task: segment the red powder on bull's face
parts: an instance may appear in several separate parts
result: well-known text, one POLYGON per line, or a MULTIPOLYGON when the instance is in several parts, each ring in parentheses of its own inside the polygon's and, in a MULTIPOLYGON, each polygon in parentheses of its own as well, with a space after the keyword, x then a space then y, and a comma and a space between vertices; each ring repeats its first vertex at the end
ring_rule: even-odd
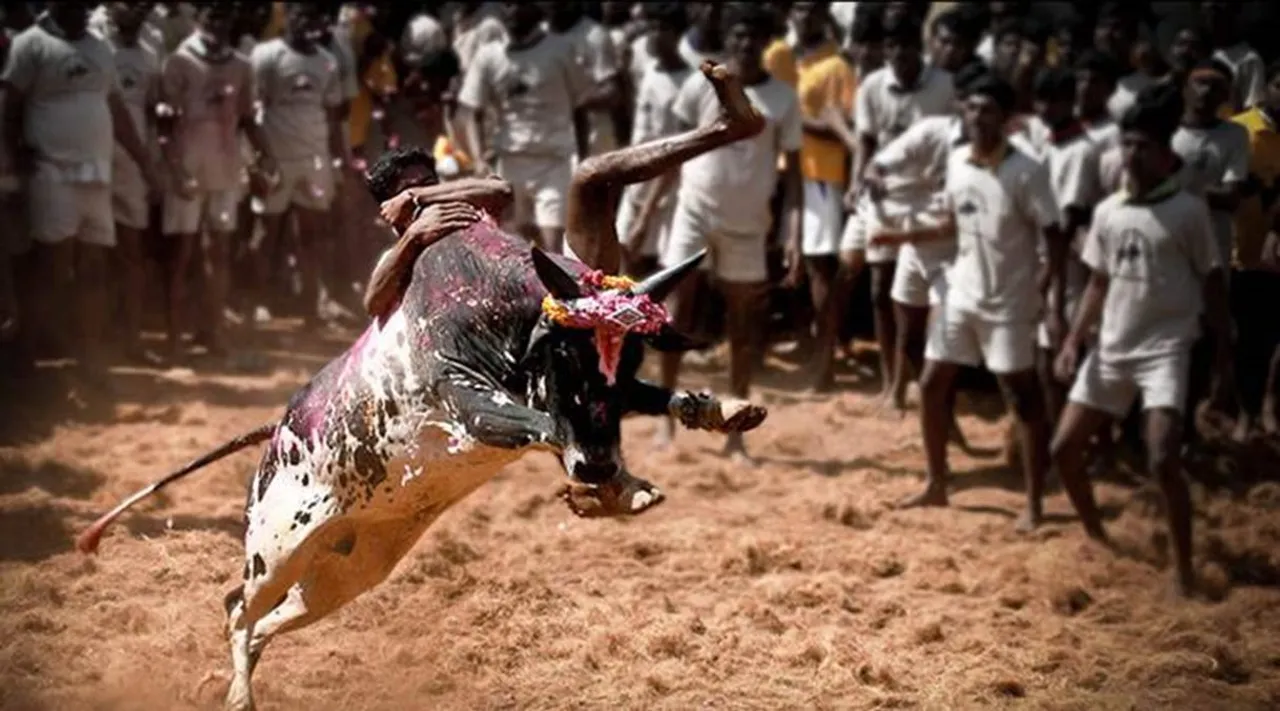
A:
POLYGON ((598 353, 600 370, 610 385, 614 385, 625 336, 629 333, 652 334, 659 332, 668 321, 668 314, 663 305, 654 302, 646 295, 630 294, 631 280, 623 278, 606 276, 597 270, 583 275, 582 284, 597 291, 593 294, 567 302, 562 302, 549 295, 543 299, 543 313, 557 325, 573 328, 590 329, 594 331, 594 340, 598 353))

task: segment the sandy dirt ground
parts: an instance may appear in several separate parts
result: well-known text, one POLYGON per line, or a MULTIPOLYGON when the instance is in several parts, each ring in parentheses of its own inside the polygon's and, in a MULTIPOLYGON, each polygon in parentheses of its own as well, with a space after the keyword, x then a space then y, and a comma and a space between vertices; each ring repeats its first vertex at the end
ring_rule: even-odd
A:
MULTIPOLYGON (((799 394, 796 367, 772 357, 757 396, 771 407, 771 417, 748 441, 763 461, 758 471, 734 470, 717 457, 717 437, 684 433, 668 453, 652 451, 652 420, 627 420, 624 450, 634 470, 665 488, 670 500, 637 520, 578 520, 553 496, 563 476, 549 456, 530 454, 440 519, 383 585, 311 628, 280 637, 267 649, 255 681, 261 709, 762 709, 965 708, 1250 710, 1280 708, 1280 485, 1255 478, 1278 475, 1276 461, 1228 470, 1217 486, 1196 485, 1198 557, 1212 600, 1173 601, 1158 496, 1141 480, 1100 485, 1112 530, 1130 553, 1120 556, 1088 545, 1060 492, 1049 500, 1050 523, 1030 538, 1013 533, 1022 487, 1000 458, 970 459, 952 451, 957 478, 951 510, 892 512, 887 504, 921 485, 922 453, 916 420, 884 418, 873 409, 869 383, 845 371, 840 394, 819 398, 799 394)), ((0 708, 8 710, 177 710, 219 708, 229 675, 222 600, 241 570, 240 528, 245 485, 259 454, 247 451, 204 471, 124 518, 92 559, 73 551, 73 535, 125 494, 237 433, 278 416, 290 393, 352 336, 304 337, 287 329, 255 337, 265 359, 252 371, 115 369, 116 396, 112 401, 70 399, 50 370, 0 397, 0 708)), ((1001 407, 987 395, 965 396, 963 426, 976 444, 997 449, 1002 441, 1001 407)), ((688 373, 689 384, 725 387, 709 371, 688 373)))

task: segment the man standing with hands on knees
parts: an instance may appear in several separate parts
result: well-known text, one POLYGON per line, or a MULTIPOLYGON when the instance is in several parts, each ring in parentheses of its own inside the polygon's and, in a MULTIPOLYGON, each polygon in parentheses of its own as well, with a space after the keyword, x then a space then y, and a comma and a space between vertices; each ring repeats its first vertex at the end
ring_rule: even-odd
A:
MULTIPOLYGON (((864 247, 865 231, 875 221, 865 200, 860 200, 865 173, 877 151, 887 145, 923 117, 950 113, 953 108, 954 89, 951 77, 947 72, 925 65, 922 54, 922 26, 912 13, 903 13, 885 21, 884 32, 886 65, 864 78, 856 93, 854 122, 859 141, 845 202, 847 207, 858 211, 848 219, 842 239, 841 252, 862 252, 870 268, 873 310, 877 343, 879 347, 885 399, 891 402, 896 332, 891 293, 898 253, 897 245, 887 242, 864 247)), ((860 269, 855 257, 853 269, 860 269)))
POLYGON ((947 273, 947 289, 929 333, 921 382, 921 413, 928 477, 925 490, 899 503, 900 507, 947 506, 947 443, 950 421, 949 396, 961 366, 986 366, 996 377, 1009 408, 1015 415, 1021 443, 1022 468, 1027 482, 1027 508, 1017 524, 1020 531, 1030 531, 1040 523, 1043 485, 1048 461, 1049 425, 1035 369, 1035 334, 1042 299, 1037 286, 1038 245, 1042 238, 1048 240, 1051 271, 1060 278, 1065 243, 1057 223, 1058 211, 1045 166, 1008 145, 1004 129, 1015 102, 1014 91, 1007 82, 989 74, 970 83, 963 117, 970 143, 953 150, 948 159, 944 196, 947 212, 939 226, 905 230, 878 229, 869 236, 873 245, 958 239, 957 257, 947 273))
POLYGON ((1090 437, 1114 417, 1123 417, 1140 393, 1144 411, 1148 467, 1163 489, 1176 557, 1178 593, 1188 595, 1194 591, 1195 577, 1191 561, 1192 517, 1190 494, 1181 470, 1182 432, 1192 348, 1198 335, 1201 312, 1207 309, 1216 347, 1214 394, 1230 388, 1234 329, 1228 307, 1224 270, 1207 204, 1181 187, 1178 160, 1169 145, 1182 113, 1181 87, 1159 84, 1141 92, 1121 121, 1124 168, 1130 190, 1116 193, 1097 206, 1081 257, 1092 273, 1056 365, 1059 378, 1075 380, 1052 445, 1052 461, 1087 532, 1094 540, 1108 540, 1081 459, 1090 437), (1079 347, 1100 318, 1099 343, 1076 370, 1079 347))

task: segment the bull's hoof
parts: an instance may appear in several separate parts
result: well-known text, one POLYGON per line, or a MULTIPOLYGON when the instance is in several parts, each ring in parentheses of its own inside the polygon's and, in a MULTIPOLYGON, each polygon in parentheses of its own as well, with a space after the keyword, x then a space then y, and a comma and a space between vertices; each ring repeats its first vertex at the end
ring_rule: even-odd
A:
POLYGON ((733 399, 722 400, 706 393, 684 393, 673 398, 669 411, 686 427, 726 434, 750 431, 759 426, 767 418, 767 409, 744 400, 733 399))
POLYGON ((754 429, 764 422, 768 413, 767 408, 744 400, 723 400, 719 402, 721 423, 716 429, 723 433, 746 432, 754 429))
POLYGON ((665 497, 659 489, 647 481, 622 473, 610 481, 602 484, 589 484, 572 481, 561 490, 560 495, 575 515, 585 518, 615 517, 639 514, 661 503, 665 497))

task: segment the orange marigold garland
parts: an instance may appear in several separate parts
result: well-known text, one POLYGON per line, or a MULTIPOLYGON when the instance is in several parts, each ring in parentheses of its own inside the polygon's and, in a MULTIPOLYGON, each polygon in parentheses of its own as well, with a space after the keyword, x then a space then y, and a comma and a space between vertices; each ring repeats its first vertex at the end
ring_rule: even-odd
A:
POLYGON ((600 368, 610 385, 614 383, 625 335, 629 333, 653 334, 659 332, 668 322, 668 313, 662 304, 655 302, 646 295, 630 293, 636 282, 627 277, 606 275, 599 271, 590 271, 583 275, 581 283, 595 292, 566 303, 549 294, 542 300, 542 313, 552 322, 562 327, 594 330, 595 343, 600 359, 600 368))

